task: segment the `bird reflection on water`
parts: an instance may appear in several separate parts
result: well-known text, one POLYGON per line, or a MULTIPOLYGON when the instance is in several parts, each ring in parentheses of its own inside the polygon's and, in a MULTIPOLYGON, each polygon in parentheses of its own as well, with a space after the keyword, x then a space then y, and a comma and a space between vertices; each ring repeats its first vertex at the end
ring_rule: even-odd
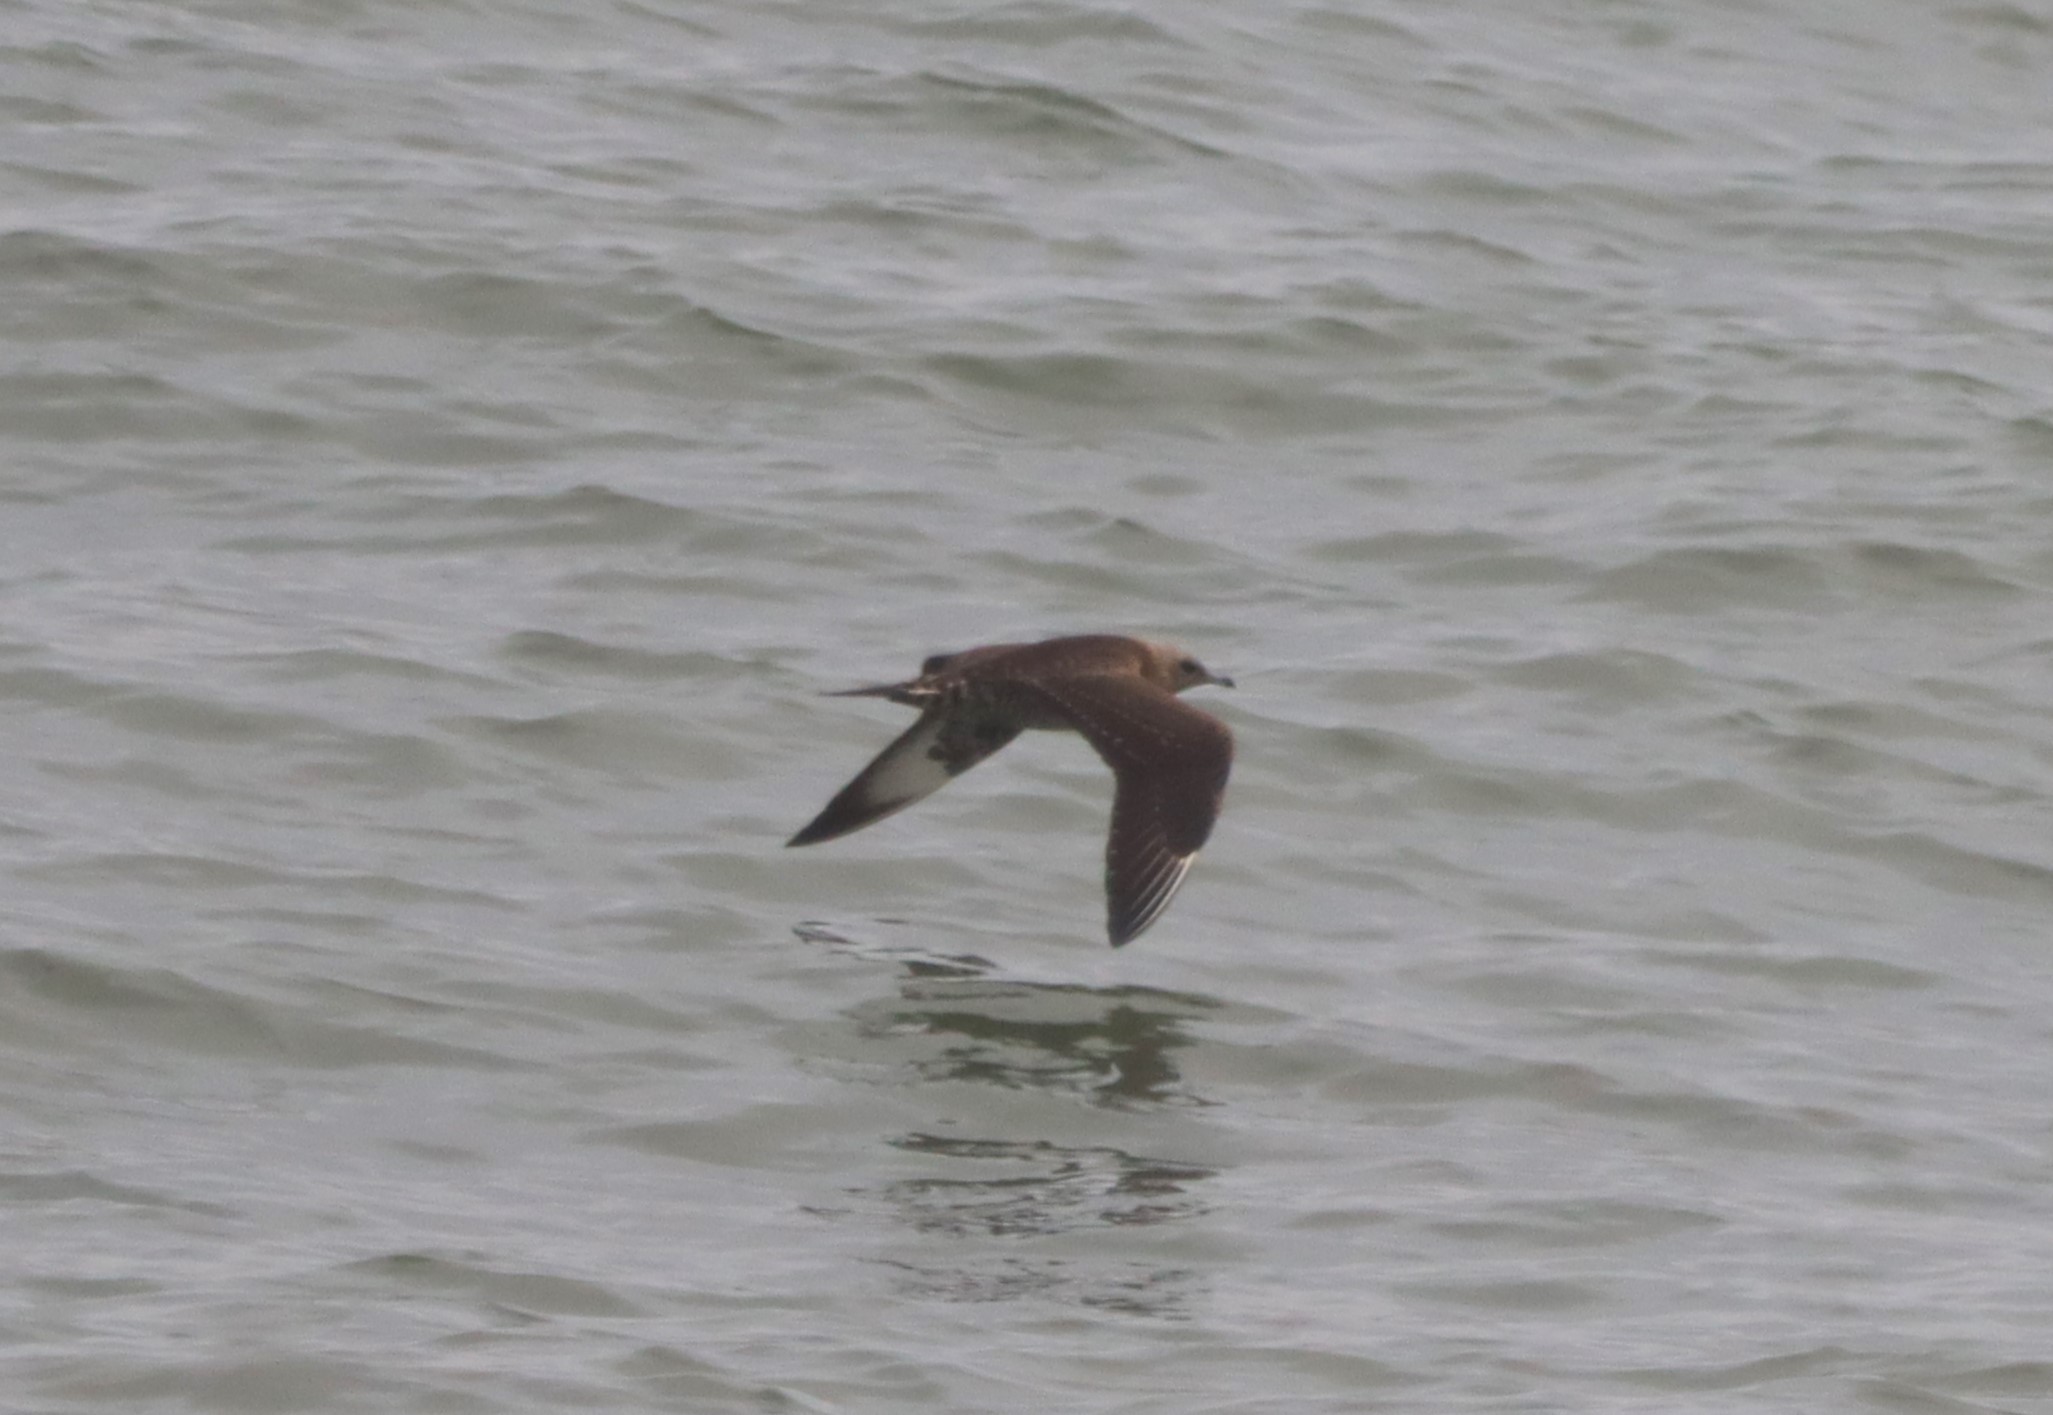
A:
POLYGON ((907 973, 895 998, 861 1004, 852 1013, 864 1037, 875 1039, 928 1036, 944 1045, 909 1062, 924 1079, 968 1081, 1080 1093, 1099 1105, 1192 1106, 1212 1104, 1184 1087, 1173 1053, 1191 1044, 1187 1023, 1224 1006, 1215 998, 1132 985, 1103 987, 992 977, 995 965, 973 954, 947 955, 858 944, 824 925, 808 923, 796 930, 802 938, 873 959, 889 959, 907 973))
MULTIPOLYGON (((1038 1297, 1156 1316, 1182 1314, 1202 1284, 1202 1274, 1166 1257, 1177 1247, 1176 1227, 1208 1210, 1202 1191, 1215 1169, 1104 1143, 1103 1125, 1080 1119, 1072 1104, 1142 1113, 1214 1105, 1188 1089, 1175 1054, 1194 1043, 1188 1024, 1224 1006, 1214 998, 1127 985, 1102 988, 989 976, 994 966, 978 957, 888 950, 901 974, 894 994, 859 1003, 849 1011, 859 1049, 911 1091, 951 1082, 1069 1099, 1023 1135, 1017 1107, 951 1103, 925 1126, 881 1140, 928 1171, 848 1193, 852 1205, 835 1217, 883 1219, 900 1234, 878 1258, 908 1294, 963 1302, 1038 1297)), ((877 958, 881 950, 852 943, 825 927, 808 925, 806 938, 877 958)))

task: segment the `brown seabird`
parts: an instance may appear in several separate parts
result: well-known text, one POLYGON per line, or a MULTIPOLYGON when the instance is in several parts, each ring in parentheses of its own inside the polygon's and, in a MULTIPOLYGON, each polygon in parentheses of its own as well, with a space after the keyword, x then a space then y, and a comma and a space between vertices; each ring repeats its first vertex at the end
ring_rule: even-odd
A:
POLYGON ((840 791, 813 821, 786 842, 793 847, 829 840, 869 825, 923 798, 1032 728, 1079 731, 1112 769, 1116 782, 1106 860, 1109 938, 1115 948, 1130 941, 1151 925, 1172 899, 1217 817, 1231 765, 1233 738, 1224 723, 1177 700, 1174 694, 1203 684, 1234 685, 1174 647, 1120 636, 1085 635, 1021 644, 998 644, 929 657, 911 681, 843 690, 830 696, 876 696, 921 709, 921 718, 840 791))

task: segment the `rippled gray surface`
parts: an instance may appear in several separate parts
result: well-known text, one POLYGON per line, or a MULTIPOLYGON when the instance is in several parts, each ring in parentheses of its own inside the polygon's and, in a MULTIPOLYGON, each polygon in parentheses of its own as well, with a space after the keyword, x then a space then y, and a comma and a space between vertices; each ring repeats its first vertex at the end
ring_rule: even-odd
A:
POLYGON ((2052 1411, 2053 418, 2052 21, 2002 3, 1363 5, 288 3, 0 2, 0 714, 1 1391, 21 1411, 2052 1411), (816 697, 976 641, 1099 628, 1177 639, 1242 685, 1209 697, 1242 744, 1223 823, 1175 909, 1135 948, 1104 949, 1097 876, 1108 781, 1080 742, 1038 736, 888 826, 801 854, 780 844, 904 719, 887 705, 816 697))

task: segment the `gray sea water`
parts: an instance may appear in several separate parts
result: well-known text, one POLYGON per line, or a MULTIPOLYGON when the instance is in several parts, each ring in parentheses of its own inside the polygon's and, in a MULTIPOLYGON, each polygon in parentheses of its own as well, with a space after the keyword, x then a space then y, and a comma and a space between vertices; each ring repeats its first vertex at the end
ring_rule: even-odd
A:
POLYGON ((2053 11, 2037 0, 1447 0, 1443 3, 695 0, 0 0, 0 1406, 10 1411, 1358 1412, 2053 1412, 2053 11), (1098 869, 1110 779, 1080 741, 1036 733, 912 813, 802 853, 781 844, 906 718, 888 703, 819 697, 976 642, 1089 630, 1173 639, 1241 685, 1202 696, 1240 741, 1225 815, 1180 900, 1134 947, 1105 948, 1098 869))

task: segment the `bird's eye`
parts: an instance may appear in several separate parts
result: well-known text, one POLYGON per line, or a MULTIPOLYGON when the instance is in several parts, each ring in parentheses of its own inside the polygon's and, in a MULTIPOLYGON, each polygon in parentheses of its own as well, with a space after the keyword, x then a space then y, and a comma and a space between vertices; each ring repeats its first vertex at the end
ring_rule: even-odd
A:
POLYGON ((1187 674, 1198 674, 1203 672, 1202 666, 1196 659, 1186 658, 1179 665, 1180 670, 1187 674))

